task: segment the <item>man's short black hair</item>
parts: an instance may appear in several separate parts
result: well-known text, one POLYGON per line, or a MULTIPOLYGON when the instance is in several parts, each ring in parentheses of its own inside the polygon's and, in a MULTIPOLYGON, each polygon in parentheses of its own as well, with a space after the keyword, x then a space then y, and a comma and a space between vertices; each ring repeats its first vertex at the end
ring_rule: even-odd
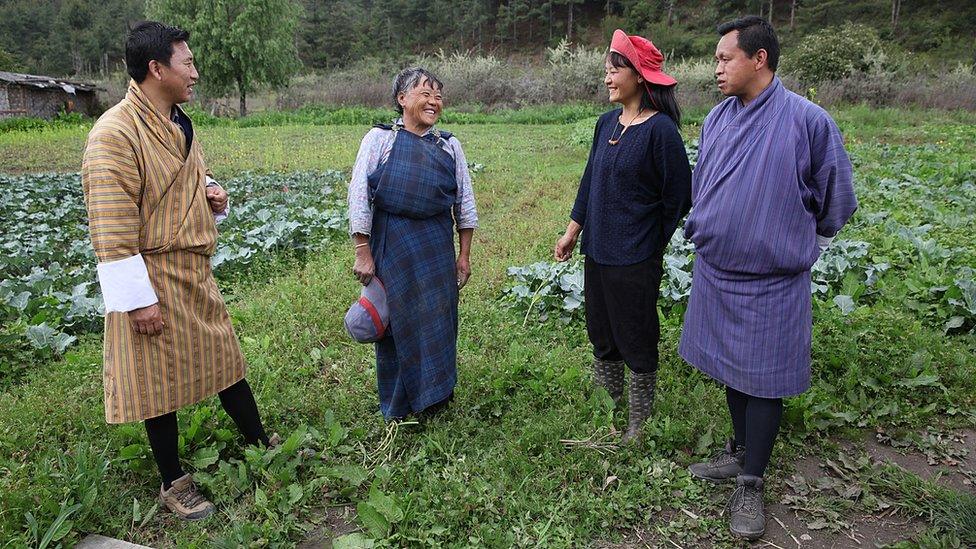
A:
POLYGON ((128 74, 138 83, 142 83, 148 74, 149 62, 153 60, 168 66, 173 54, 173 44, 179 42, 186 42, 189 38, 189 32, 176 27, 153 21, 146 21, 140 23, 130 30, 126 43, 125 57, 128 74))
POLYGON ((719 35, 723 36, 733 31, 738 31, 737 44, 750 57, 754 56, 761 48, 767 52, 767 64, 774 73, 777 69, 780 52, 780 48, 777 36, 771 24, 766 20, 757 16, 747 16, 720 24, 717 28, 719 35))

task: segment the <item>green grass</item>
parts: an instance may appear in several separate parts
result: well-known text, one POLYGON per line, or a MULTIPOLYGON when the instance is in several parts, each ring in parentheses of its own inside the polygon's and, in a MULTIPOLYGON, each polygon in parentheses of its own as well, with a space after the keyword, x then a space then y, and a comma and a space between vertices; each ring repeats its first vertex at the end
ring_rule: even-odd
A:
MULTIPOLYGON (((582 323, 527 325, 499 299, 507 284, 505 268, 550 258, 554 240, 564 227, 587 151, 572 142, 573 125, 447 124, 462 139, 469 161, 486 165, 475 181, 482 227, 475 234, 472 281, 461 295, 458 399, 448 412, 422 428, 402 426, 391 442, 377 409, 371 347, 352 343, 342 329, 341 316, 359 289, 351 274, 350 246, 338 244, 303 262, 287 261, 267 274, 268 284, 232 283, 224 289, 250 368, 248 376, 269 429, 285 434, 310 427, 296 450, 266 456, 242 451, 231 422, 213 399, 179 414, 185 432, 195 420, 204 428, 186 436, 184 455, 219 505, 219 516, 201 524, 180 524, 170 513, 152 511, 158 486, 141 425, 107 426, 103 420, 99 336, 87 336, 62 359, 35 365, 24 382, 0 395, 0 538, 13 545, 34 544, 49 531, 66 545, 90 531, 155 546, 291 545, 303 539, 329 505, 385 505, 384 495, 394 499, 389 545, 580 546, 618 538, 622 529, 649 524, 676 543, 732 545, 720 513, 724 489, 691 481, 684 467, 729 434, 722 390, 676 357, 680 321, 671 317, 663 321, 659 401, 641 444, 607 456, 585 447, 565 448, 559 441, 606 434, 623 420, 588 390, 589 347, 582 323), (695 521, 676 511, 682 508, 701 516, 695 521), (207 459, 214 448, 220 451, 220 464, 207 459)), ((880 293, 846 317, 828 301, 815 303, 814 389, 788 403, 786 423, 770 475, 770 502, 782 491, 793 459, 828 448, 827 439, 878 426, 909 430, 925 425, 972 426, 976 417, 976 344, 972 335, 944 336, 934 316, 903 306, 910 293, 895 274, 880 293), (898 385, 907 378, 929 380, 917 385, 898 385)), ((911 172, 913 154, 927 154, 912 144, 929 140, 946 149, 941 161, 949 174, 968 174, 976 151, 967 129, 971 116, 849 110, 836 113, 857 157, 863 214, 891 206, 867 195, 892 168, 892 153, 911 172)), ((203 127, 199 134, 214 172, 225 177, 244 171, 350 168, 365 127, 287 125, 266 127, 203 127)), ((0 160, 7 171, 77 171, 86 129, 76 128, 0 134, 0 160)), ((936 488, 907 489, 893 480, 885 493, 910 515, 929 510, 907 504, 936 488)), ((902 250, 869 223, 855 223, 843 237, 868 239, 891 255, 902 250)), ((913 258, 894 256, 906 272, 920 269, 913 258)), ((952 246, 973 253, 972 239, 956 241, 952 246)), ((906 205, 902 216, 922 215, 906 205)))

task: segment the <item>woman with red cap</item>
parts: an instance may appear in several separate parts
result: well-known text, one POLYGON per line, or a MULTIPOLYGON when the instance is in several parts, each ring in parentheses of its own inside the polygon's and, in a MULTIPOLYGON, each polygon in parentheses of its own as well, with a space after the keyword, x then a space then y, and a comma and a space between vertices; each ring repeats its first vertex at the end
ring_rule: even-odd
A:
POLYGON ((623 440, 634 439, 651 412, 655 390, 660 330, 656 304, 663 272, 663 253, 679 221, 690 209, 691 171, 679 130, 680 112, 674 93, 676 80, 662 71, 663 56, 650 40, 615 30, 605 64, 609 100, 622 106, 602 115, 596 125, 592 146, 566 232, 558 241, 553 254, 558 262, 568 260, 581 236, 581 253, 585 255, 584 284, 587 333, 593 346, 593 381, 619 402, 623 394, 625 364, 630 370, 628 427, 623 440))

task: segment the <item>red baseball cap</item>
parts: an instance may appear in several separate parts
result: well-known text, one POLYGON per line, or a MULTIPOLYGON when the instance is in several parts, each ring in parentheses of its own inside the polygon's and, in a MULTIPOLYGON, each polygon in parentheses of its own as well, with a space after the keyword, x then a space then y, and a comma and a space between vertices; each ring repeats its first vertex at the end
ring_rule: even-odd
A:
POLYGON ((614 32, 609 50, 620 54, 629 60, 647 82, 664 86, 671 86, 677 83, 675 79, 661 70, 664 60, 664 56, 654 45, 651 41, 639 36, 629 36, 623 31, 617 28, 614 32))

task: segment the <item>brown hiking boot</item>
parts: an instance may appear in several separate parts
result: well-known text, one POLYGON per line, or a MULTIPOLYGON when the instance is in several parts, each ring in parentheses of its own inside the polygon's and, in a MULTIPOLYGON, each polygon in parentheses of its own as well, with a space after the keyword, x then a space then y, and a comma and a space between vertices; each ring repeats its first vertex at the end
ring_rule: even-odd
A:
POLYGON ((281 436, 277 433, 273 433, 269 439, 268 448, 274 448, 282 444, 281 436))
POLYGON ((160 489, 160 499, 163 505, 183 519, 188 521, 201 520, 211 515, 215 509, 214 505, 206 499, 194 483, 190 474, 186 474, 173 482, 169 490, 160 489))

